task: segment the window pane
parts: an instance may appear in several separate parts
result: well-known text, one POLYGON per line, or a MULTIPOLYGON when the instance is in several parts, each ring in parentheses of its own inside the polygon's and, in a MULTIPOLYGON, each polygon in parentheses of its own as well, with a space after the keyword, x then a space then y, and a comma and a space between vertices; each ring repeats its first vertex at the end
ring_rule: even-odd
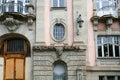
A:
POLYGON ((27 3, 31 2, 29 0, 25 0, 26 4, 27 3))
POLYGON ((15 5, 14 1, 11 1, 9 4, 9 12, 14 12, 14 3, 15 5))
POLYGON ((115 80, 115 76, 107 76, 107 80, 115 80))
POLYGON ((2 3, 6 3, 6 0, 2 0, 2 3))
POLYGON ((104 56, 108 56, 108 45, 106 44, 104 44, 104 56))
POLYGON ((17 8, 18 12, 22 13, 23 11, 23 2, 19 1, 18 0, 18 4, 17 8))
POLYGON ((111 44, 109 44, 109 56, 112 57, 113 57, 113 45, 111 44))
POLYGON ((118 76, 118 80, 120 80, 120 76, 118 76))
POLYGON ((97 44, 101 44, 102 43, 102 39, 103 38, 99 37, 97 39, 97 44))
POLYGON ((100 7, 100 2, 97 1, 96 4, 96 10, 99 11, 100 7))
POLYGON ((102 57, 102 46, 98 46, 98 57, 102 57))
POLYGON ((105 76, 99 76, 99 80, 105 80, 104 77, 105 76))
POLYGON ((59 0, 60 2, 60 7, 64 7, 64 0, 59 0))
POLYGON ((120 53, 119 49, 119 46, 115 45, 115 56, 118 57, 119 57, 119 51, 120 53))
POLYGON ((53 7, 58 7, 58 0, 53 0, 53 7))
POLYGON ((103 1, 102 4, 102 8, 105 12, 107 10, 108 12, 109 8, 108 5, 109 7, 109 0, 107 1, 103 1))
POLYGON ((54 67, 54 72, 53 70, 54 73, 53 80, 66 80, 66 70, 64 65, 62 64, 56 64, 54 67))
POLYGON ((6 4, 2 4, 2 12, 6 12, 6 4))
POLYGON ((16 39, 14 40, 8 40, 7 43, 7 51, 10 52, 20 52, 24 51, 24 40, 20 39, 22 40, 16 39))

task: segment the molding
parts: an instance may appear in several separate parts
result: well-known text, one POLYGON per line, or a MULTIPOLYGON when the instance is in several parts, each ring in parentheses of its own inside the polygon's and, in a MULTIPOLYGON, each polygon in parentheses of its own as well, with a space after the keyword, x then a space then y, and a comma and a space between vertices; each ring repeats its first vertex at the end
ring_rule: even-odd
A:
POLYGON ((107 72, 105 71, 110 72, 116 71, 114 72, 120 72, 120 66, 92 66, 94 67, 90 66, 87 66, 86 69, 86 71, 99 72, 107 72))
POLYGON ((37 45, 33 45, 33 51, 39 51, 37 52, 42 51, 42 52, 49 51, 57 51, 59 56, 60 55, 63 54, 59 51, 85 51, 87 49, 84 49, 82 45, 76 46, 78 45, 74 46, 45 46, 37 45))

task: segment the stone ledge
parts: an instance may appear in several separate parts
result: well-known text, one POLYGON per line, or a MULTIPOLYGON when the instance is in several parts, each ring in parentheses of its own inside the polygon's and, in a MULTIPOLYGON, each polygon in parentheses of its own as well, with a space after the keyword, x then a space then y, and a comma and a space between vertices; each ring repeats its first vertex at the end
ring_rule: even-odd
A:
POLYGON ((86 50, 86 46, 85 45, 81 45, 69 46, 49 46, 37 45, 33 45, 33 51, 56 51, 56 48, 60 47, 58 48, 63 48, 63 51, 85 51, 86 50))
POLYGON ((102 72, 106 71, 111 72, 115 71, 116 72, 120 72, 120 66, 97 66, 91 67, 93 66, 87 66, 86 69, 86 71, 90 71, 94 72, 98 71, 102 72))

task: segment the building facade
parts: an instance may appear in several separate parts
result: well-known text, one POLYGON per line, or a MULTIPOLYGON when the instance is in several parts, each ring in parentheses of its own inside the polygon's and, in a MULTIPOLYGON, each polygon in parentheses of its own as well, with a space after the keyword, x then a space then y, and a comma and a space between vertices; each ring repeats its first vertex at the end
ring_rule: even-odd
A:
POLYGON ((120 36, 119 38, 120 30, 120 24, 119 26, 120 18, 120 13, 119 8, 120 0, 0 0, 0 40, 0 80, 120 80, 120 51, 120 36))

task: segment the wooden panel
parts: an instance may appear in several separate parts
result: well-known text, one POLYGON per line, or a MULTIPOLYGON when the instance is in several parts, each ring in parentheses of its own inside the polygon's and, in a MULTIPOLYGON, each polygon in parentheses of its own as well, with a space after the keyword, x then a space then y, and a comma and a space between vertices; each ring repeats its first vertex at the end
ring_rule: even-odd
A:
POLYGON ((24 79, 24 59, 16 59, 16 65, 15 63, 16 67, 15 65, 16 69, 16 79, 24 79))
POLYGON ((7 59, 6 62, 6 69, 5 76, 5 80, 10 79, 14 79, 14 58, 10 59, 7 59))

